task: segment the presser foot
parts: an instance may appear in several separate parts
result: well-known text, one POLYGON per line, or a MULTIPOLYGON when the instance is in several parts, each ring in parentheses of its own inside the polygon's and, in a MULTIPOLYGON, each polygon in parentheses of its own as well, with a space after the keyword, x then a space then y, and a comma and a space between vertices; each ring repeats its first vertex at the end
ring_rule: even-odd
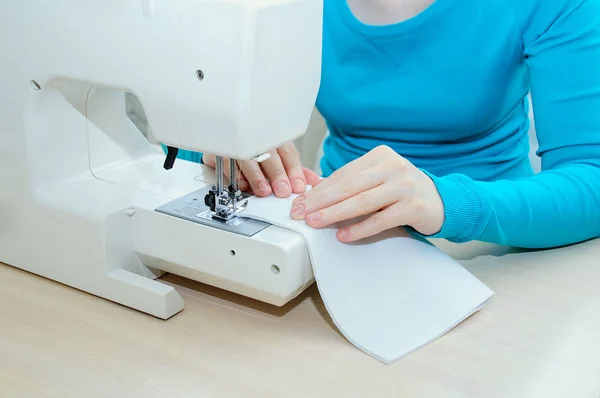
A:
POLYGON ((213 218, 225 221, 229 221, 240 214, 240 213, 246 209, 248 202, 239 190, 235 190, 231 187, 229 187, 228 191, 219 191, 214 185, 204 198, 205 205, 209 207, 213 214, 213 218))
MULTIPOLYGON (((214 198, 215 192, 212 192, 211 186, 206 186, 198 190, 169 202, 155 209, 157 212, 207 226, 227 231, 232 233, 250 237, 261 231, 270 225, 270 224, 243 217, 243 213, 238 217, 235 216, 240 214, 241 210, 237 211, 230 220, 226 220, 215 217, 215 211, 205 201, 211 201, 210 197, 214 198)), ((240 202, 244 203, 252 195, 242 191, 241 198, 238 202, 238 207, 240 202)), ((247 204, 243 205, 244 210, 247 204)))
POLYGON ((224 158, 220 156, 216 156, 215 171, 217 180, 217 184, 212 186, 204 199, 205 205, 209 207, 213 214, 213 218, 224 221, 230 221, 245 209, 247 205, 247 201, 240 190, 236 180, 237 170, 237 164, 235 159, 229 159, 230 177, 230 185, 224 189, 224 168, 223 166, 224 158))

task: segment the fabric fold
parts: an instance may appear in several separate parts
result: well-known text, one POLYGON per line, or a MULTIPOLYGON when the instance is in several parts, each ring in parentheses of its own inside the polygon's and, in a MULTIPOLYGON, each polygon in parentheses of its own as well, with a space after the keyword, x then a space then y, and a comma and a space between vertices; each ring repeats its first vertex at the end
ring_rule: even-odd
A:
POLYGON ((359 243, 345 244, 337 241, 336 232, 340 225, 323 229, 310 228, 305 222, 291 219, 289 214, 293 197, 282 199, 273 196, 265 198, 251 197, 243 216, 263 221, 299 233, 306 241, 317 285, 329 315, 342 334, 355 346, 383 363, 390 364, 440 337, 474 313, 483 308, 493 295, 492 291, 457 262, 426 240, 402 228, 395 228, 359 243))

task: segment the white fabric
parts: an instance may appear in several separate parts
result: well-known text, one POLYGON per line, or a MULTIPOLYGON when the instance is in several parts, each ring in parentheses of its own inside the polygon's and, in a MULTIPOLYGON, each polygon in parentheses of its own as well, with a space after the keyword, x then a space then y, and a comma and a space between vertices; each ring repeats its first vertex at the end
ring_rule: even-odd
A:
POLYGON ((317 285, 328 312, 341 333, 354 345, 387 365, 441 336, 463 320, 483 307, 494 293, 451 258, 425 240, 418 239, 400 227, 358 244, 342 244, 336 239, 336 228, 313 229, 301 221, 292 220, 289 215, 292 198, 281 199, 272 196, 267 198, 252 197, 243 215, 294 231, 302 235, 306 241, 317 285))

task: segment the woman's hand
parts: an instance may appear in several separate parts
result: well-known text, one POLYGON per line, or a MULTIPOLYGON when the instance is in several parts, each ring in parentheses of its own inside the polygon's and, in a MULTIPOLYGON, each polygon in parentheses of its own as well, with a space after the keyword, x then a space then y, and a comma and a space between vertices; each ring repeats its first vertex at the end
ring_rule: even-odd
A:
MULTIPOLYGON (((260 163, 253 160, 241 162, 237 162, 238 168, 241 172, 239 184, 242 191, 251 191, 257 196, 264 197, 273 194, 278 197, 284 198, 289 196, 293 193, 299 194, 305 192, 307 184, 311 185, 320 178, 312 171, 302 166, 299 154, 293 143, 289 143, 271 152, 271 158, 260 163)), ((216 159, 215 155, 203 154, 203 163, 211 167, 215 167, 216 159)), ((228 179, 230 175, 229 164, 229 159, 225 159, 224 164, 224 170, 228 179)))
POLYGON ((339 230, 337 234, 338 239, 343 242, 352 242, 398 226, 410 226, 424 235, 433 235, 441 230, 444 220, 444 205, 435 185, 427 175, 386 146, 380 146, 335 172, 329 178, 319 181, 313 188, 294 200, 291 212, 291 217, 298 220, 305 219, 307 224, 315 228, 324 228, 335 223, 353 219, 360 216, 371 215, 363 221, 339 230))

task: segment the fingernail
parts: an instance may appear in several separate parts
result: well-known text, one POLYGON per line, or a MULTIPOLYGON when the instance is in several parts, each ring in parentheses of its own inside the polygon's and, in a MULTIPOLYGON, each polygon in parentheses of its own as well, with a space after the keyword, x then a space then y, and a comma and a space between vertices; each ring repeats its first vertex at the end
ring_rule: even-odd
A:
POLYGON ((349 234, 348 230, 344 229, 340 229, 337 234, 339 240, 343 241, 346 240, 349 234))
POLYGON ((258 185, 257 189, 259 194, 265 194, 269 193, 270 188, 269 184, 263 181, 261 181, 258 185))
POLYGON ((313 213, 307 216, 307 221, 313 223, 321 219, 321 212, 315 212, 317 213, 313 213))
POLYGON ((293 217, 299 217, 303 214, 305 209, 304 205, 300 204, 301 205, 294 206, 291 211, 293 217))
POLYGON ((292 180, 292 184, 294 192, 299 193, 304 191, 306 187, 306 185, 303 179, 301 178, 296 178, 292 180))
POLYGON ((299 196, 295 199, 294 199, 292 203, 295 205, 300 203, 304 201, 305 199, 305 197, 303 196, 299 196))
POLYGON ((291 193, 290 190, 290 185, 286 182, 280 182, 276 184, 275 190, 278 195, 288 195, 291 193))

